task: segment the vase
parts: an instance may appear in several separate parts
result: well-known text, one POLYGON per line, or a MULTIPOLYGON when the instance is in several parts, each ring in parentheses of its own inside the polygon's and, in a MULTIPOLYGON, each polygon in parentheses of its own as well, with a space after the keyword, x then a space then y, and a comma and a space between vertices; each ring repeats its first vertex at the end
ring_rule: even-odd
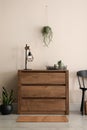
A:
POLYGON ((13 109, 13 108, 12 104, 4 105, 3 103, 0 107, 0 111, 2 115, 4 115, 11 114, 13 109))

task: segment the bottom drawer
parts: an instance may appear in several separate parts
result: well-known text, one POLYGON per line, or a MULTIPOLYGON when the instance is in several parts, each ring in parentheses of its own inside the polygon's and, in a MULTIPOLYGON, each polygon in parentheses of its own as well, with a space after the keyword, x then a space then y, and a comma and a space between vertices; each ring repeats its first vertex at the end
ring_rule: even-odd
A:
POLYGON ((62 112, 60 111, 65 111, 65 99, 22 99, 21 102, 22 100, 21 104, 22 104, 20 107, 21 112, 25 113, 23 112, 27 113, 30 112, 28 113, 32 112, 30 113, 34 112, 38 112, 36 113, 40 112, 44 113, 44 112, 48 113, 46 112, 54 112, 54 113, 59 111, 62 112))

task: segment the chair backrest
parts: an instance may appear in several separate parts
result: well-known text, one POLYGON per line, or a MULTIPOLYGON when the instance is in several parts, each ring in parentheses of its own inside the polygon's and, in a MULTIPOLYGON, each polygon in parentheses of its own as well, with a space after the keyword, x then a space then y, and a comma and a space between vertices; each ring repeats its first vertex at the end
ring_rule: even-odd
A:
POLYGON ((80 88, 81 89, 82 88, 86 88, 86 85, 85 85, 87 77, 87 70, 81 70, 77 72, 78 80, 80 88))

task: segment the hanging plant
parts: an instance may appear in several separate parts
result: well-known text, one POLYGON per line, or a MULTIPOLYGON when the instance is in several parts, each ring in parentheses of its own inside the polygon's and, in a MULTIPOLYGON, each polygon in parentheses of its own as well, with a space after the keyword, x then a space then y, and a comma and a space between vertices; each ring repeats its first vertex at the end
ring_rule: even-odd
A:
POLYGON ((43 41, 44 42, 47 47, 52 40, 53 34, 51 27, 47 26, 44 26, 42 29, 43 41))

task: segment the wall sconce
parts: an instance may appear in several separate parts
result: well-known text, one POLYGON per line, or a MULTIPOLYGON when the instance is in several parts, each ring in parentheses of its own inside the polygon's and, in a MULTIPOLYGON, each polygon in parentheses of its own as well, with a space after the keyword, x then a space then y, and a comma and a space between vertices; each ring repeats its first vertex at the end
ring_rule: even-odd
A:
POLYGON ((34 58, 30 50, 30 46, 26 46, 28 45, 26 43, 25 50, 25 70, 27 70, 27 62, 32 62, 34 58))

